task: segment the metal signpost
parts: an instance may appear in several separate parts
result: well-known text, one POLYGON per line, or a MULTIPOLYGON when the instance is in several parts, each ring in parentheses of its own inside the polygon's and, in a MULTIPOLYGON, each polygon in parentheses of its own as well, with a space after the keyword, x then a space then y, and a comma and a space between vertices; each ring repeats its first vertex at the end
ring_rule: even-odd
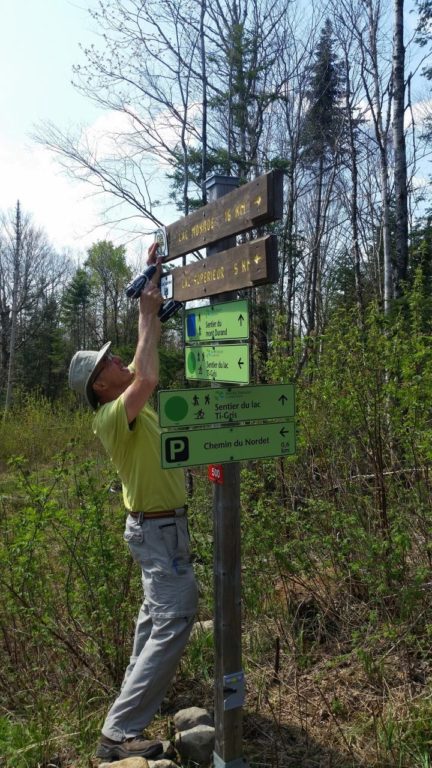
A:
POLYGON ((211 381, 211 387, 159 393, 159 423, 170 430, 162 433, 162 467, 167 468, 208 464, 208 475, 213 484, 214 569, 215 612, 214 621, 215 653, 215 733, 214 768, 244 768, 246 762, 242 755, 242 710, 245 693, 245 680, 242 668, 241 635, 240 461, 265 457, 291 455, 295 452, 294 389, 291 385, 274 385, 222 387, 224 383, 249 384, 249 344, 236 342, 249 339, 249 318, 247 302, 237 300, 236 290, 277 281, 277 238, 271 234, 236 246, 234 236, 282 217, 282 171, 272 171, 237 189, 238 179, 215 175, 206 180, 209 204, 166 228, 168 252, 163 261, 169 261, 203 247, 207 247, 207 259, 173 269, 165 279, 162 290, 165 298, 183 301, 210 296, 212 306, 190 310, 185 313, 185 369, 187 379, 211 381))

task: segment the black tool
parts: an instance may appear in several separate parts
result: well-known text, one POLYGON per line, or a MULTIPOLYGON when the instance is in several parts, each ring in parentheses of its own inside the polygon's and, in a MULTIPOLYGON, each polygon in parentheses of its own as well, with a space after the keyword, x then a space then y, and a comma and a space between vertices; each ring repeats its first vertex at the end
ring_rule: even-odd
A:
MULTIPOLYGON (((157 269, 156 265, 150 265, 144 272, 133 279, 126 289, 126 294, 129 298, 138 299, 142 291, 148 283, 153 277, 157 269)), ((165 322, 177 312, 182 307, 182 303, 169 298, 161 307, 158 313, 158 316, 161 322, 165 322)))

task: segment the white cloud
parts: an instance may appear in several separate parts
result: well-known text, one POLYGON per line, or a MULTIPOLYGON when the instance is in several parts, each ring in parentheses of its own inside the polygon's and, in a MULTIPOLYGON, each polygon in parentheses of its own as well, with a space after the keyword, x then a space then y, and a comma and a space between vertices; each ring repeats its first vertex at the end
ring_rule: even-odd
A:
POLYGON ((418 191, 421 189, 428 188, 430 185, 430 180, 426 177, 418 175, 414 175, 410 180, 412 187, 414 191, 418 191))
MULTIPOLYGON (((70 249, 79 259, 95 240, 110 239, 117 244, 133 241, 135 229, 150 233, 154 226, 149 221, 130 218, 134 210, 116 207, 105 218, 103 213, 116 203, 112 196, 94 193, 98 190, 90 184, 69 178, 61 168, 55 155, 41 145, 28 141, 14 140, 0 132, 0 210, 4 211, 13 208, 19 198, 23 211, 31 215, 35 226, 44 228, 51 243, 59 250, 70 249), (114 220, 122 215, 126 217, 124 222, 116 225, 114 220), (113 223, 107 223, 107 217, 112 219, 113 223)), ((127 157, 133 148, 130 141, 140 126, 128 115, 116 112, 104 112, 82 131, 81 141, 90 148, 98 158, 108 157, 121 159, 127 157)), ((155 153, 149 152, 146 159, 141 158, 139 165, 140 171, 146 178, 150 195, 158 198, 162 203, 157 211, 157 216, 166 223, 173 221, 179 216, 168 196, 169 186, 166 177, 167 163, 155 153)), ((173 147, 178 141, 178 127, 170 115, 161 111, 154 125, 167 145, 173 147)), ((152 237, 151 233, 145 243, 130 242, 131 251, 139 252, 150 244, 152 237)))
MULTIPOLYGON (((89 126, 83 130, 81 138, 82 145, 89 148, 99 160, 105 157, 118 158, 134 155, 137 149, 142 152, 141 162, 144 156, 149 166, 157 170, 168 167, 169 151, 174 149, 180 143, 182 125, 169 109, 162 109, 152 118, 148 114, 145 120, 145 124, 135 117, 133 106, 128 106, 128 112, 107 111, 103 113, 89 126)), ((189 125, 193 125, 201 116, 201 104, 192 104, 188 111, 188 119, 189 125)), ((186 134, 186 143, 193 143, 192 133, 189 129, 186 134)), ((179 105, 178 110, 180 115, 182 110, 179 105)))
POLYGON ((51 243, 58 249, 69 248, 78 251, 84 251, 94 241, 104 236, 96 228, 101 220, 99 213, 100 205, 96 199, 89 197, 90 187, 83 183, 73 182, 60 172, 58 165, 48 151, 36 144, 13 142, 0 134, 0 166, 1 170, 0 191, 0 209, 4 211, 15 207, 16 202, 19 198, 23 211, 31 215, 35 226, 44 228, 51 243))
POLYGON ((417 126, 420 126, 424 123, 425 119, 432 116, 432 101, 429 99, 425 100, 419 101, 413 104, 411 111, 407 111, 407 116, 405 122, 407 127, 411 124, 413 119, 417 126))

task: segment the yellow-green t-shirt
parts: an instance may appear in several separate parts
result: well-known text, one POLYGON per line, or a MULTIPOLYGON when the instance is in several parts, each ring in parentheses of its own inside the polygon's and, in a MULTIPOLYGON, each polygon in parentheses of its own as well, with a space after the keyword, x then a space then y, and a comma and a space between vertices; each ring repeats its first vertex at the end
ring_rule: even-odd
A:
POLYGON ((124 503, 128 511, 153 512, 167 510, 183 506, 185 502, 185 489, 183 469, 162 470, 160 457, 161 445, 160 432, 157 415, 147 403, 131 426, 129 426, 122 394, 117 399, 100 407, 96 413, 93 423, 93 431, 99 437, 116 468, 122 482, 124 503))

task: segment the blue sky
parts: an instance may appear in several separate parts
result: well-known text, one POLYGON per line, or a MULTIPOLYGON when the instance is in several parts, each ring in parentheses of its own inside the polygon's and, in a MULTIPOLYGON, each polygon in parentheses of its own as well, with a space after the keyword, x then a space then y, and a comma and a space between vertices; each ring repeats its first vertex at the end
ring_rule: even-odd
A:
POLYGON ((87 9, 98 6, 96 0, 1 0, 0 40, 0 211, 12 209, 19 198, 23 210, 32 215, 34 224, 44 228, 50 240, 58 250, 67 249, 76 259, 81 261, 88 247, 98 239, 108 238, 119 244, 122 235, 102 223, 103 200, 91 196, 91 187, 67 179, 49 152, 32 141, 31 134, 36 124, 50 120, 63 130, 85 126, 93 127, 108 118, 89 100, 80 95, 71 85, 73 65, 83 60, 79 44, 97 43, 96 29, 87 9))
POLYGON ((56 122, 66 123, 93 120, 97 115, 96 109, 89 100, 84 99, 70 85, 73 64, 81 60, 79 42, 88 43, 95 39, 90 16, 86 8, 96 5, 92 0, 32 0, 3 0, 0 29, 0 61, 2 129, 9 138, 24 140, 33 122, 44 119, 50 119, 56 122))
MULTIPOLYGON (((30 137, 35 124, 50 120, 63 130, 85 125, 103 132, 111 117, 103 113, 89 100, 80 95, 71 85, 73 65, 83 61, 79 43, 87 45, 98 42, 97 29, 87 9, 98 7, 98 0, 0 0, 1 7, 0 30, 0 212, 12 208, 19 197, 23 210, 32 214, 35 224, 45 229, 51 242, 59 249, 69 249, 77 259, 81 260, 87 248, 97 240, 105 237, 121 243, 122 233, 102 224, 103 202, 98 198, 92 197, 89 185, 74 183, 62 174, 54 158, 42 147, 34 144, 30 137)), ((406 13, 406 36, 415 23, 415 15, 406 13)), ((179 214, 169 211, 167 221, 173 221, 179 214)), ((429 88, 424 83, 425 95, 429 99, 429 88)), ((152 237, 146 242, 141 246, 146 249, 152 237)), ((413 5, 409 0, 407 8, 413 5)))

